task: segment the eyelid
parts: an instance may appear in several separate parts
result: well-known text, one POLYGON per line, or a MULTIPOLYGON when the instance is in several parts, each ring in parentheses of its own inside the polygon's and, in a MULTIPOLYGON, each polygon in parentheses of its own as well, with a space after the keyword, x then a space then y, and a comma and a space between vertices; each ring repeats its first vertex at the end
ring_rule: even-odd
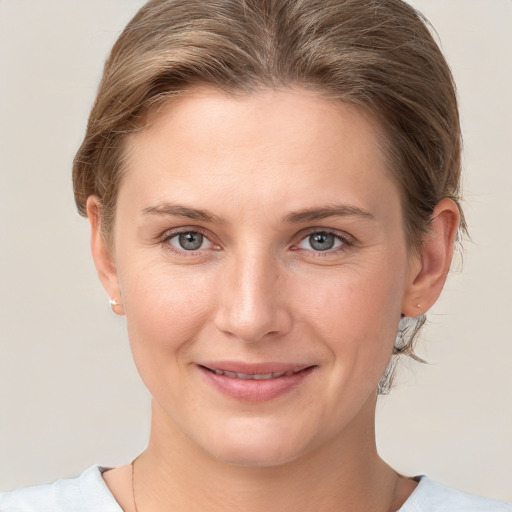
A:
MULTIPOLYGON (((292 244, 291 249, 295 251, 303 251, 311 253, 317 256, 329 256, 347 250, 356 243, 355 237, 343 231, 339 231, 331 228, 319 227, 303 229, 296 237, 300 237, 297 243, 292 244), (319 251, 304 249, 297 247, 298 243, 317 233, 325 233, 333 236, 342 242, 340 246, 324 251, 319 251)), ((205 251, 214 250, 221 250, 220 244, 212 240, 213 236, 208 231, 201 227, 197 226, 182 226, 165 230, 158 238, 159 243, 165 244, 167 249, 176 254, 193 256, 205 251), (213 247, 206 249, 190 250, 180 249, 169 243, 169 240, 181 234, 191 232, 201 234, 204 238, 208 240, 213 247)))
POLYGON ((345 232, 339 231, 334 229, 319 227, 305 229, 298 235, 300 237, 298 242, 292 246, 292 250, 299 250, 308 252, 313 254, 316 256, 327 256, 337 254, 348 249, 355 244, 356 241, 354 237, 345 232), (323 233, 334 236, 338 240, 342 242, 340 246, 323 251, 316 251, 313 249, 307 249, 299 248, 298 244, 317 233, 323 233))
POLYGON ((197 226, 180 226, 182 227, 165 230, 160 236, 158 241, 162 244, 165 244, 167 249, 175 253, 175 254, 192 256, 204 251, 220 249, 220 245, 213 241, 211 235, 205 230, 197 226), (192 250, 181 249, 171 244, 170 240, 184 233, 197 233, 203 236, 212 246, 212 248, 192 250))
POLYGON ((301 241, 310 236, 317 233, 324 233, 333 235, 347 243, 356 243, 356 238, 345 231, 329 228, 318 226, 316 226, 311 228, 307 228, 298 233, 297 237, 301 241))

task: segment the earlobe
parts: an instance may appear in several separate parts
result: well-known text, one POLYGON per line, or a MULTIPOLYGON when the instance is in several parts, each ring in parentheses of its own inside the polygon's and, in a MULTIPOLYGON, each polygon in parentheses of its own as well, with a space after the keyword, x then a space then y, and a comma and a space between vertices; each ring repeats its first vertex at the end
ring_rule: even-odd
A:
POLYGON ((101 226, 100 203, 99 199, 95 196, 90 196, 87 201, 86 208, 91 230, 91 239, 90 237, 91 250, 98 276, 109 297, 112 310, 117 314, 124 314, 123 307, 120 298, 120 290, 116 267, 112 253, 104 237, 101 226), (115 307, 112 306, 114 300, 115 302, 115 307))
POLYGON ((457 205, 453 200, 446 198, 439 202, 432 214, 429 232, 411 266, 409 274, 409 283, 402 306, 402 313, 407 316, 419 316, 431 308, 438 298, 444 286, 450 267, 453 255, 455 241, 460 219, 460 213, 457 205))

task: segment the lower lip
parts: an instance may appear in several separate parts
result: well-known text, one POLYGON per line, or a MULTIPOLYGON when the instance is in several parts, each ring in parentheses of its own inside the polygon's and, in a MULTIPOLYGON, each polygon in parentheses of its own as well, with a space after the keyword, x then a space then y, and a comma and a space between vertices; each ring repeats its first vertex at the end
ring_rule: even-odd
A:
POLYGON ((228 377, 224 375, 219 375, 201 366, 197 366, 208 381, 219 391, 228 396, 238 400, 253 403, 259 403, 269 401, 298 387, 312 372, 315 367, 309 367, 301 371, 288 376, 284 376, 263 380, 247 379, 249 380, 228 377))

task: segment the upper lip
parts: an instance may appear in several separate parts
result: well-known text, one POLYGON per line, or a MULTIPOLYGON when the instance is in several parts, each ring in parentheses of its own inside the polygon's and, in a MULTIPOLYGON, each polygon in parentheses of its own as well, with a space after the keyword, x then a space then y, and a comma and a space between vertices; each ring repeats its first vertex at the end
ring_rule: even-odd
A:
POLYGON ((225 371, 242 374, 252 375, 276 373, 282 373, 291 371, 296 372, 300 371, 315 365, 308 364, 292 363, 269 362, 253 363, 231 361, 208 361, 198 363, 199 365, 214 371, 217 370, 225 371))

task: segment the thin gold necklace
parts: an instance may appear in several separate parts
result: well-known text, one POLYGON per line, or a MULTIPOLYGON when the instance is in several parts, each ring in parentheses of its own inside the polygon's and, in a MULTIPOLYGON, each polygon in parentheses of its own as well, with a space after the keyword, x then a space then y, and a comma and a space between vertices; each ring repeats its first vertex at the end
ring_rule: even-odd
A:
POLYGON ((132 489, 133 503, 135 512, 138 512, 137 503, 136 504, 135 484, 135 461, 136 461, 138 457, 137 457, 131 462, 132 472, 132 489))
MULTIPOLYGON (((138 512, 135 489, 135 463, 138 458, 137 456, 136 458, 132 460, 131 464, 132 474, 132 493, 134 509, 135 512, 138 512)), ((397 482, 396 480, 394 489, 393 496, 396 496, 397 490, 398 480, 397 482)))

